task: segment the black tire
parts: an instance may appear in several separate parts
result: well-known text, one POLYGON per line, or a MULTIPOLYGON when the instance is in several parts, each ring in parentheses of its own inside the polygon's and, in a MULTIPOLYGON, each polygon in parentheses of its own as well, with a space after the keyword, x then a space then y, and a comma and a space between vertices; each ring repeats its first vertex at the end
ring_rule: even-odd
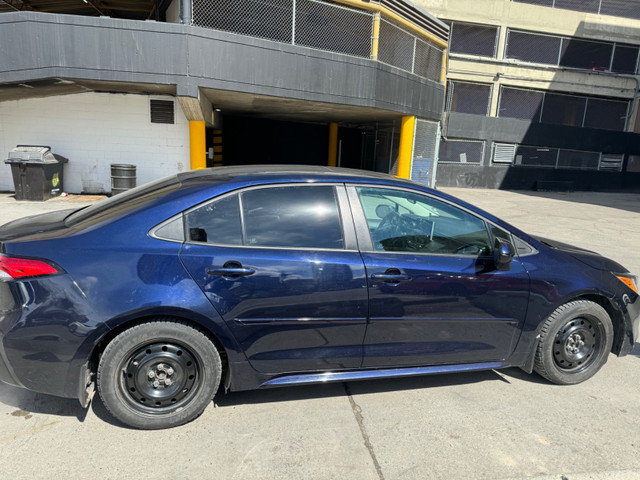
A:
POLYGON ((565 385, 580 383, 592 377, 606 362, 612 346, 613 338, 613 329, 611 320, 605 309, 596 303, 585 300, 577 300, 565 304, 557 308, 545 321, 540 332, 540 339, 535 355, 534 370, 553 383, 565 385))
POLYGON ((222 368, 219 353, 209 338, 199 330, 182 322, 159 319, 139 324, 122 332, 108 344, 102 355, 97 372, 97 385, 100 396, 108 411, 116 418, 128 426, 141 429, 161 429, 181 425, 198 417, 212 400, 219 386, 222 368))

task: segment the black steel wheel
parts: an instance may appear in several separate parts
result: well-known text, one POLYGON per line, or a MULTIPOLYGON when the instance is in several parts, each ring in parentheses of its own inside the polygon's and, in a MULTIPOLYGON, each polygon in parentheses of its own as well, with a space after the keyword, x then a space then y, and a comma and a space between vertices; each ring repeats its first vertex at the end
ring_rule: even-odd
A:
POLYGON ((143 429, 155 429, 172 427, 189 422, 201 414, 212 399, 219 385, 221 374, 221 364, 220 357, 214 345, 201 331, 184 323, 171 321, 150 321, 135 326, 121 333, 111 341, 103 353, 98 370, 98 389, 105 406, 117 419, 130 426, 143 429))
POLYGON ((594 375, 606 362, 613 340, 613 329, 610 317, 604 308, 593 302, 585 300, 577 300, 563 305, 554 311, 547 319, 543 325, 540 333, 540 340, 535 356, 534 368, 540 375, 557 384, 575 384, 586 380, 594 375))

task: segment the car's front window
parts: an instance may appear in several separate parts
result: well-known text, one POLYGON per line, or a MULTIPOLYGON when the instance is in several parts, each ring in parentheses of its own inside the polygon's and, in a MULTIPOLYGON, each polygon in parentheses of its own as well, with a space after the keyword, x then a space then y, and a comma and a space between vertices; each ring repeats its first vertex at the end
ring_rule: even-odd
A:
POLYGON ((465 255, 488 255, 491 251, 491 242, 484 220, 454 206, 427 196, 401 190, 369 187, 358 187, 357 191, 364 211, 373 244, 375 250, 386 251, 465 255))

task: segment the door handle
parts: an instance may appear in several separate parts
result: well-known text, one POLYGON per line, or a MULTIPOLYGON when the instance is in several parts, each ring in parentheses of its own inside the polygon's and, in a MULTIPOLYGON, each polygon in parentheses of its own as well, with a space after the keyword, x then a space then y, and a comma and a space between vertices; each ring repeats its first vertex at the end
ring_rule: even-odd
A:
POLYGON ((401 272, 399 269, 394 268, 390 268, 383 273, 375 273, 371 275, 371 279, 375 281, 383 282, 388 283, 398 283, 403 281, 407 281, 412 280, 410 276, 401 272))
POLYGON ((206 271, 207 275, 229 277, 234 278, 246 276, 254 274, 255 270, 251 268, 244 267, 238 262, 226 262, 222 267, 212 266, 207 268, 206 271))

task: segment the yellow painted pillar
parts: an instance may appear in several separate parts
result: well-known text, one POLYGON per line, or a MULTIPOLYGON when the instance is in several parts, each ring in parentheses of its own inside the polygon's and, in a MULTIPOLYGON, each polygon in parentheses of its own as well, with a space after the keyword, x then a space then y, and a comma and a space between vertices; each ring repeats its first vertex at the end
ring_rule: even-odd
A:
POLYGON ((398 160, 397 177, 409 179, 410 177, 412 154, 414 140, 415 122, 415 116, 403 116, 401 122, 400 143, 399 147, 398 160))
POLYGON ((371 59, 378 60, 379 41, 380 31, 380 22, 381 16, 379 12, 375 12, 373 16, 373 27, 371 47, 371 59))
POLYGON ((338 133, 338 123, 329 123, 329 138, 328 165, 333 167, 337 166, 338 133))
POLYGON ((446 76, 447 60, 447 56, 446 49, 443 53, 442 57, 441 78, 441 83, 445 84, 446 86, 446 76))
POLYGON ((206 146, 205 125, 205 121, 189 121, 190 145, 190 166, 192 170, 206 168, 206 146))

